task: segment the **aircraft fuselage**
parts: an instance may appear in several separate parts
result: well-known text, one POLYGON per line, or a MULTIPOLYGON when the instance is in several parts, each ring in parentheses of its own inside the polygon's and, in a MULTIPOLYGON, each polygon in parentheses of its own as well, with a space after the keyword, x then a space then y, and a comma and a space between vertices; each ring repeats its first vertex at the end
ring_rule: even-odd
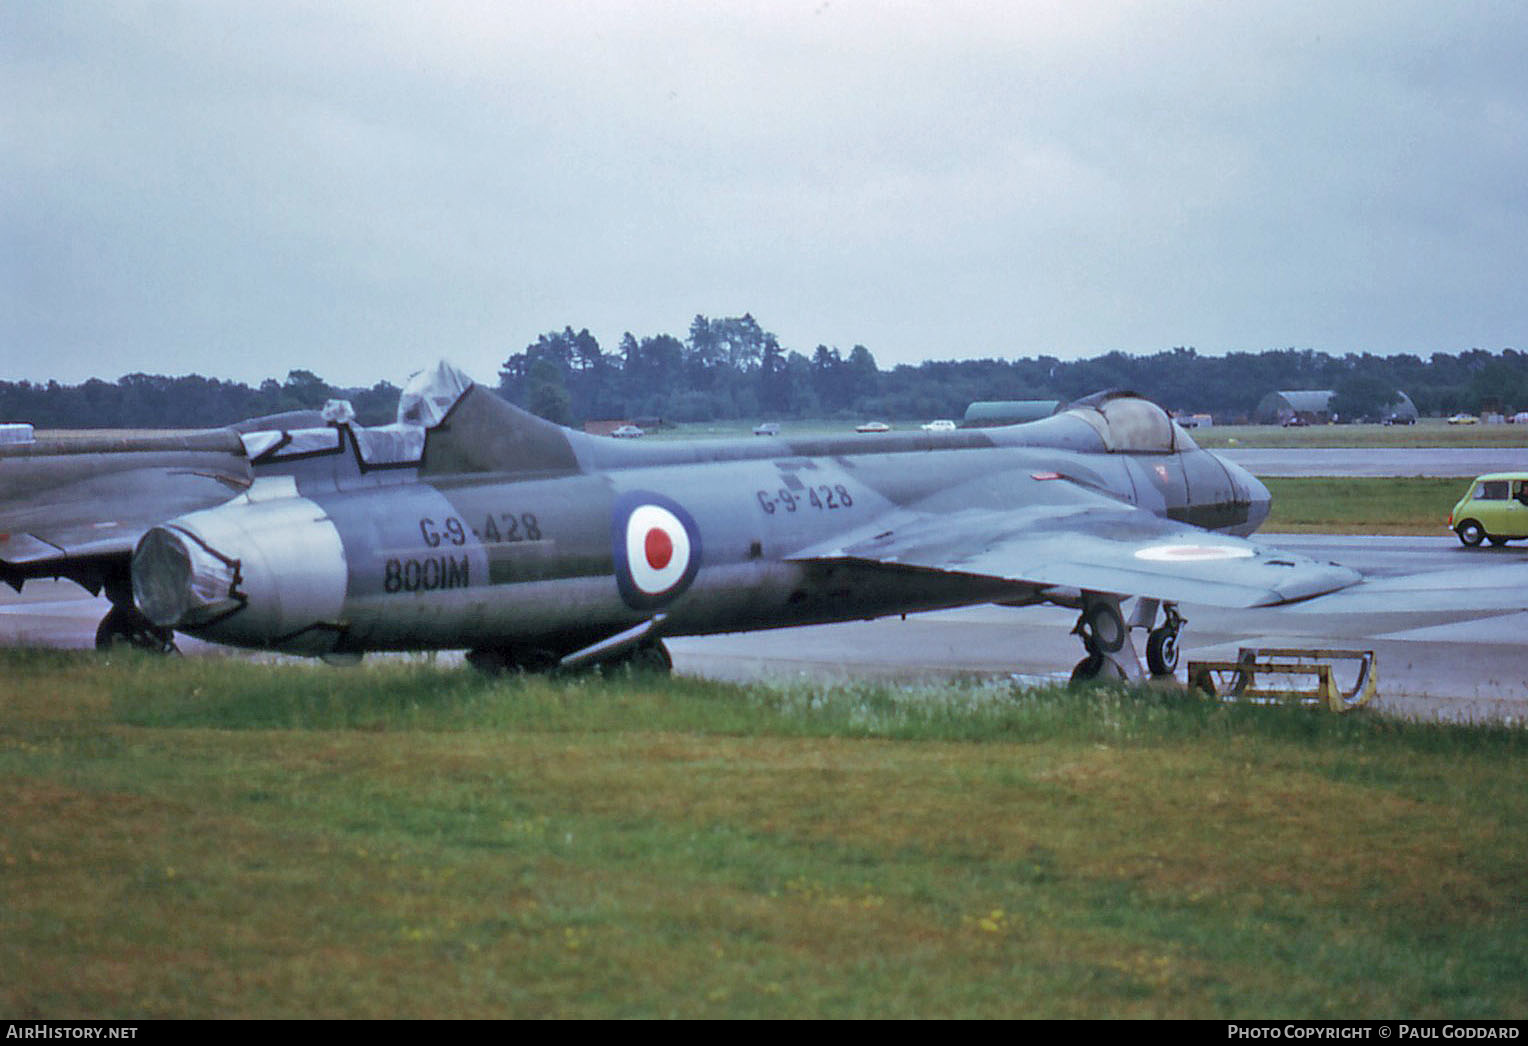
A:
POLYGON ((937 516, 976 509, 1053 514, 1072 490, 1093 499, 1100 493, 1158 516, 1241 535, 1254 531, 1267 513, 1267 491, 1242 469, 1198 448, 1177 429, 1172 450, 1116 448, 1076 417, 1062 416, 1004 429, 793 440, 775 438, 636 446, 569 433, 564 448, 556 434, 535 426, 518 452, 539 468, 483 470, 473 456, 485 452, 476 425, 464 417, 453 439, 427 445, 418 480, 384 487, 299 487, 290 481, 258 481, 246 497, 156 527, 140 546, 133 566, 139 606, 155 621, 219 642, 308 654, 465 647, 533 650, 554 659, 661 616, 664 635, 701 634, 838 621, 993 601, 1023 603, 1048 598, 1043 585, 945 571, 870 568, 821 551, 906 509, 937 516))

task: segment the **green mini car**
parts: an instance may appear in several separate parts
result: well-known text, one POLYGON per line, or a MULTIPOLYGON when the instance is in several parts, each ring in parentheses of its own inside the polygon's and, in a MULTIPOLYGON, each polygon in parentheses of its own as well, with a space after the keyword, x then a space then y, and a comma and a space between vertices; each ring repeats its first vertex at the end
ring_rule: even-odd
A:
POLYGON ((1498 473, 1482 475, 1473 481, 1468 492, 1453 508, 1448 523, 1465 546, 1474 547, 1486 540, 1497 546, 1506 544, 1509 540, 1528 538, 1528 472, 1522 473, 1498 473))

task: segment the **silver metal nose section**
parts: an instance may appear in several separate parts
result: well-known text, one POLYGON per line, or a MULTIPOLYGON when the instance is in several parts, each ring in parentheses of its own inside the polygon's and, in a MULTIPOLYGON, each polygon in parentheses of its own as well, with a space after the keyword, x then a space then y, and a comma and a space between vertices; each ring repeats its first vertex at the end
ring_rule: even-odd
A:
POLYGON ((1247 514, 1245 521, 1226 528, 1232 534, 1243 537, 1251 535, 1267 520, 1271 507, 1271 494, 1263 483, 1243 467, 1223 456, 1216 454, 1216 458, 1223 467, 1232 487, 1234 501, 1238 506, 1245 505, 1247 514))
POLYGON ((134 600, 139 610, 155 625, 170 628, 192 627, 212 621, 244 605, 233 593, 238 573, 237 564, 210 551, 186 532, 174 527, 159 526, 150 529, 139 542, 132 558, 131 566, 134 600))
POLYGON ((1238 492, 1247 503, 1247 528, 1234 531, 1242 536, 1252 533, 1264 524, 1273 505, 1273 497, 1259 478, 1236 464, 1226 467, 1232 475, 1232 483, 1239 487, 1238 492))

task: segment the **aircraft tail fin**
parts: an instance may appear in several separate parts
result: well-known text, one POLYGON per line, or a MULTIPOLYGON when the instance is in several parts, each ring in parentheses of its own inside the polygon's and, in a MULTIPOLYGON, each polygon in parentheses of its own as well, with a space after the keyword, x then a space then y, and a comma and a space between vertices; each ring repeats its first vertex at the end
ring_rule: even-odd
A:
POLYGON ((483 387, 473 384, 458 396, 438 422, 428 429, 419 474, 431 475, 488 472, 576 472, 580 468, 571 438, 578 434, 515 407, 483 387))

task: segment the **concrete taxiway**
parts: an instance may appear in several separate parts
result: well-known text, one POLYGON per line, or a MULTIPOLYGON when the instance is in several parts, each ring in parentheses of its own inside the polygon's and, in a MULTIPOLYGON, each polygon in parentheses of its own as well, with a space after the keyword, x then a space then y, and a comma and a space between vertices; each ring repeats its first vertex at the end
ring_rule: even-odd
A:
MULTIPOLYGON (((1256 536, 1260 543, 1352 566, 1377 583, 1421 574, 1451 593, 1449 600, 1426 595, 1384 601, 1384 608, 1319 612, 1313 606, 1238 610, 1184 606, 1187 625, 1181 637, 1181 660, 1234 660, 1241 647, 1344 647, 1376 650, 1379 677, 1375 709, 1411 718, 1528 723, 1528 611, 1506 611, 1483 616, 1470 607, 1470 592, 1501 577, 1506 585, 1528 586, 1528 548, 1464 549, 1454 537, 1395 537, 1268 534, 1256 536)), ((733 678, 797 676, 846 678, 1013 674, 1064 682, 1083 651, 1070 634, 1076 612, 1052 607, 1012 609, 986 606, 831 626, 669 641, 677 668, 701 674, 733 678)))
MULTIPOLYGON (((1378 583, 1422 574, 1434 581, 1444 594, 1411 595, 1386 601, 1382 609, 1341 609, 1330 613, 1297 607, 1236 611, 1186 606, 1181 659, 1234 659, 1241 646, 1360 647, 1377 651, 1380 685, 1374 709, 1410 718, 1528 723, 1528 611, 1507 611, 1483 616, 1473 608, 1474 593, 1490 591, 1497 583, 1528 591, 1528 547, 1464 549, 1454 538, 1303 535, 1258 535, 1262 543, 1350 565, 1378 583)), ((949 678, 956 675, 1066 680, 1082 650, 1070 633, 1076 613, 1057 607, 1005 608, 989 605, 899 618, 668 641, 678 672, 723 679, 949 678)), ((65 582, 33 582, 19 595, 5 588, 0 596, 0 643, 88 648, 108 604, 65 582)), ((187 653, 232 652, 181 636, 180 647, 187 653)))

